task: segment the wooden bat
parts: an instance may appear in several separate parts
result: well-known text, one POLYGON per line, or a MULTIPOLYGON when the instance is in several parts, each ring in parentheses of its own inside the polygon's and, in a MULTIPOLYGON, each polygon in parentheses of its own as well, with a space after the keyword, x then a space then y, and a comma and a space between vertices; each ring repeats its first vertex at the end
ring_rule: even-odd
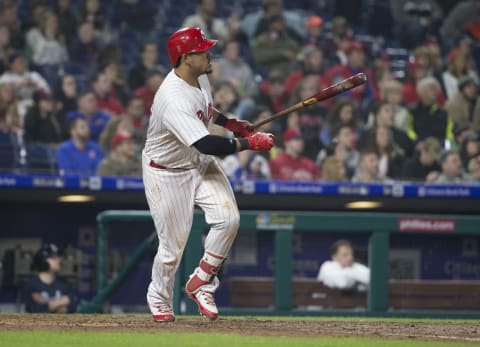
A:
POLYGON ((286 115, 287 114, 298 110, 316 103, 330 98, 361 85, 367 81, 366 75, 363 73, 358 73, 350 77, 326 88, 320 91, 314 95, 299 102, 281 111, 276 113, 269 117, 253 124, 253 128, 256 128, 286 115))

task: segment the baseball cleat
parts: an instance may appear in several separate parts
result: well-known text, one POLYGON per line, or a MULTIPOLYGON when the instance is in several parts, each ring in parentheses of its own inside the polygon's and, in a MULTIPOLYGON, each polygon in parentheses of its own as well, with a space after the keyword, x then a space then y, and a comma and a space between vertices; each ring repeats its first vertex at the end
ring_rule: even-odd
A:
POLYGON ((218 310, 212 293, 205 291, 201 289, 194 293, 187 293, 188 297, 194 301, 197 304, 200 314, 206 317, 211 320, 216 320, 218 317, 218 310))
POLYGON ((148 305, 149 308, 152 314, 152 317, 155 322, 171 322, 175 321, 175 316, 172 309, 169 305, 161 304, 159 305, 148 305))

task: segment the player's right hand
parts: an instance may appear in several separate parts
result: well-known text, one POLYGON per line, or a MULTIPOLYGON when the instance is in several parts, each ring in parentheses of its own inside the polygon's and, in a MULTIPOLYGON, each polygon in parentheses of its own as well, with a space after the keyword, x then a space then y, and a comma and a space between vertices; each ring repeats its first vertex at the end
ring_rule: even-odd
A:
POLYGON ((270 133, 257 132, 245 138, 248 140, 249 148, 249 149, 257 151, 267 151, 271 149, 273 147, 274 143, 274 135, 270 133))

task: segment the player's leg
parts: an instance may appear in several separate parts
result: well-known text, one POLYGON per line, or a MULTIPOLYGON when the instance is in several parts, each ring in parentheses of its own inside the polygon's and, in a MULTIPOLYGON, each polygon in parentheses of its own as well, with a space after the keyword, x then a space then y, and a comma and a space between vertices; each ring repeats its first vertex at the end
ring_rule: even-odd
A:
POLYGON ((198 266, 186 284, 186 291, 189 295, 197 304, 201 313, 212 319, 216 319, 218 315, 218 311, 214 300, 213 295, 219 284, 218 278, 215 276, 220 269, 222 264, 230 249, 238 231, 240 217, 234 194, 227 178, 217 162, 213 162, 208 168, 198 188, 195 198, 195 204, 199 206, 205 213, 206 221, 211 227, 204 244, 205 252, 198 266))
POLYGON ((195 185, 191 171, 174 173, 149 167, 145 168, 143 177, 147 201, 152 215, 159 240, 158 250, 153 262, 151 282, 148 288, 147 300, 154 319, 158 321, 173 321, 174 317, 171 307, 173 299, 173 290, 175 279, 175 274, 180 262, 188 237, 193 219, 194 199, 193 200, 195 185))

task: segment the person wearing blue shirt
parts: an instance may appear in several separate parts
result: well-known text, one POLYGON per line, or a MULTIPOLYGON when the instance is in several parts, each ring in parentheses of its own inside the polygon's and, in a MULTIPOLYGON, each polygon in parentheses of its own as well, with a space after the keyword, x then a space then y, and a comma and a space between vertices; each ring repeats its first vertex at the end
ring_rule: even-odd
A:
POLYGON ((104 129, 111 119, 110 115, 97 109, 97 104, 95 95, 91 89, 80 94, 77 99, 78 109, 67 114, 67 119, 71 120, 80 116, 82 116, 87 120, 90 130, 90 139, 93 141, 98 142, 101 133, 104 129))
POLYGON ((94 175, 100 162, 103 157, 102 151, 99 145, 95 142, 90 140, 90 132, 86 118, 78 113, 75 117, 71 117, 70 122, 70 129, 71 139, 62 143, 57 150, 57 163, 61 175, 68 174, 94 175))

